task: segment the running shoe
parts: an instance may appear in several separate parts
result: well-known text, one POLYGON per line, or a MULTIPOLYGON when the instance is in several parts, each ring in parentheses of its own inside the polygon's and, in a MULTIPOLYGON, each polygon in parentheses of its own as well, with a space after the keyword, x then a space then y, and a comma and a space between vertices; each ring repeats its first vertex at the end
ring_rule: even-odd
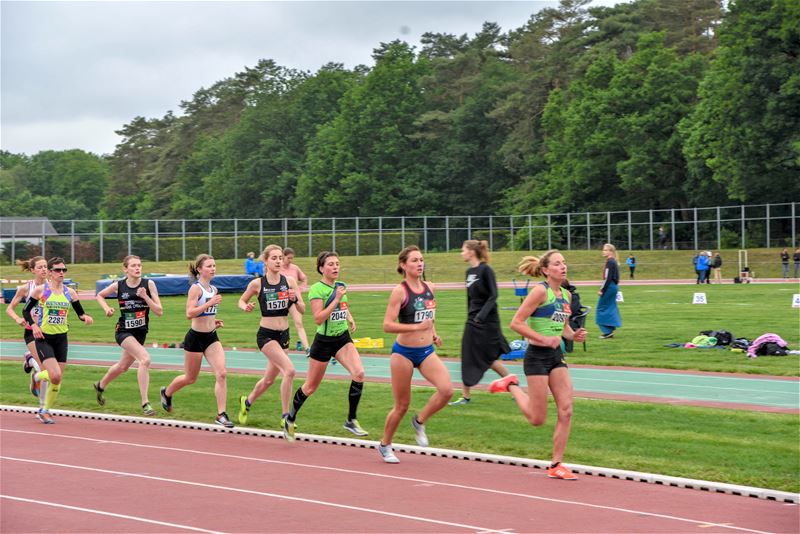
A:
POLYGON ((415 438, 418 445, 422 447, 429 447, 429 442, 426 434, 425 425, 417 421, 417 417, 415 414, 411 419, 411 424, 415 432, 415 438))
POLYGON ((610 339, 614 337, 614 332, 610 332, 612 333, 600 335, 599 338, 600 339, 610 339))
POLYGON ((579 478, 567 468, 560 463, 553 467, 548 468, 547 475, 550 478, 558 479, 567 480, 573 481, 579 478))
POLYGON ((100 388, 99 382, 93 384, 93 387, 96 393, 96 398, 98 405, 103 406, 105 403, 104 394, 103 396, 104 390, 100 388))
POLYGON ((283 431, 283 435, 285 439, 289 444, 295 441, 295 423, 289 420, 289 416, 285 416, 281 422, 281 426, 283 431))
POLYGON ((23 368, 25 373, 31 373, 33 367, 32 363, 33 359, 32 353, 28 352, 24 355, 23 368))
POLYGON ((343 427, 352 433, 357 436, 367 436, 368 432, 363 429, 360 425, 357 419, 350 419, 344 422, 343 427))
POLYGON ((166 387, 162 387, 160 390, 160 394, 162 407, 165 411, 170 412, 172 411, 172 397, 166 396, 166 387))
POLYGON ((508 392, 509 386, 514 385, 519 385, 519 381, 516 375, 510 374, 494 381, 489 385, 489 393, 508 392))
POLYGON ((468 404, 471 402, 471 398, 462 397, 457 400, 452 402, 449 402, 448 405, 453 406, 459 406, 468 404))
POLYGON ((247 405, 247 396, 240 396, 240 405, 238 414, 238 418, 239 424, 244 425, 246 424, 249 412, 250 406, 247 405))
POLYGON ((38 420, 45 424, 55 424, 53 417, 47 409, 42 408, 38 411, 36 416, 38 420))
POLYGON ((383 459, 384 463, 395 464, 401 463, 396 456, 391 445, 384 445, 379 443, 378 447, 378 451, 383 459))
POLYGON ((215 422, 217 424, 227 428, 233 428, 234 426, 233 422, 229 420, 228 416, 226 412, 222 412, 216 417, 215 422))
POLYGON ((31 373, 30 384, 29 388, 32 395, 38 397, 39 397, 40 393, 40 381, 36 380, 36 373, 31 373))
MULTIPOLYGON (((284 420, 288 415, 288 413, 284 413, 281 417, 278 427, 282 429, 284 424, 284 420)), ((299 426, 295 421, 294 425, 295 431, 299 430, 299 426)))
POLYGON ((149 402, 143 404, 142 407, 143 414, 146 416, 152 416, 156 415, 156 411, 154 410, 149 402))

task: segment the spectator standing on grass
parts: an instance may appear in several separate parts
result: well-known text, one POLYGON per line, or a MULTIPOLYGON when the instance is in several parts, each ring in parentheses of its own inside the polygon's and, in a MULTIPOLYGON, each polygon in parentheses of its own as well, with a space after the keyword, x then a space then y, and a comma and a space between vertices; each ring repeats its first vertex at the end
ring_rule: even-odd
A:
POLYGON ((508 391, 531 425, 540 426, 546 422, 548 405, 548 388, 552 393, 557 409, 557 418, 553 435, 552 463, 547 471, 547 477, 566 480, 576 480, 577 476, 561 463, 569 440, 573 407, 573 387, 565 359, 563 338, 575 342, 585 341, 586 331, 583 327, 574 331, 569 325, 571 295, 561 286, 567 280, 567 265, 561 253, 552 249, 539 258, 531 256, 523 258, 518 271, 530 277, 545 277, 545 281, 535 285, 516 313, 511 323, 511 329, 530 341, 524 357, 524 370, 528 387, 527 393, 520 387, 518 378, 512 374, 491 383, 488 390, 493 393, 508 391))
POLYGON ((602 249, 602 253, 606 260, 603 269, 603 285, 598 293, 599 297, 595 320, 601 331, 600 339, 611 339, 614 335, 615 329, 621 327, 621 319, 617 303, 618 285, 620 279, 616 248, 611 244, 605 244, 602 249))
POLYGON ((634 257, 632 253, 626 260, 626 264, 629 268, 630 272, 630 279, 634 279, 634 275, 637 264, 635 257, 634 257))
POLYGON ((196 382, 200 371, 203 357, 207 360, 215 376, 215 385, 214 389, 217 406, 216 424, 229 428, 234 426, 226 413, 227 393, 227 375, 225 353, 217 333, 218 329, 224 326, 223 321, 217 318, 217 311, 222 299, 217 288, 211 284, 216 272, 216 265, 213 256, 201 253, 189 267, 190 280, 194 281, 188 291, 185 316, 191 321, 191 327, 184 339, 184 373, 178 376, 167 386, 160 389, 162 408, 168 412, 172 411, 173 396, 181 389, 196 382))
POLYGON ((783 273, 783 278, 786 279, 788 278, 789 266, 789 262, 790 256, 787 248, 786 247, 782 250, 780 255, 783 273))
POLYGON ((143 414, 149 417, 156 414, 149 401, 149 372, 151 359, 144 346, 149 327, 150 311, 160 317, 163 312, 155 281, 142 279, 142 262, 138 256, 130 255, 123 258, 123 267, 126 277, 112 283, 97 294, 97 300, 107 317, 112 317, 116 311, 106 303, 105 297, 115 294, 118 301, 120 316, 115 328, 115 340, 122 349, 120 361, 111 366, 99 382, 93 384, 98 404, 103 406, 105 402, 104 392, 111 382, 129 369, 134 362, 138 362, 137 377, 143 414))
POLYGON ((258 276, 256 267, 255 254, 253 251, 247 253, 247 257, 245 261, 245 268, 246 274, 254 277, 258 276))
POLYGON ((794 269, 793 277, 797 279, 800 272, 800 247, 797 247, 795 250, 793 255, 794 269))
POLYGON ((461 258, 470 265, 466 272, 467 308, 468 314, 462 337, 461 352, 462 397, 449 405, 466 405, 471 401, 470 388, 478 384, 486 372, 490 368, 502 377, 510 373, 500 360, 501 356, 511 351, 507 341, 503 335, 497 306, 497 284, 494 272, 488 264, 489 260, 488 242, 484 241, 468 240, 462 244, 461 258))
POLYGON ((659 248, 666 250, 667 248, 667 233, 664 227, 660 225, 658 232, 659 248))
POLYGON ((397 334, 390 359, 391 376, 394 405, 387 415, 383 434, 378 450, 385 463, 400 463, 392 449, 393 436, 409 408, 411 397, 411 384, 414 368, 418 369, 421 375, 436 388, 422 409, 410 419, 417 444, 423 448, 429 445, 425 423, 448 403, 453 394, 453 388, 449 371, 435 352, 435 346, 440 348, 442 341, 435 329, 436 304, 433 285, 423 281, 424 263, 422 254, 417 246, 411 245, 399 252, 397 272, 403 275, 403 282, 393 289, 389 299, 383 323, 384 332, 397 334))
MULTIPOLYGON (((294 278, 301 292, 307 289, 307 277, 304 273, 293 261, 295 256, 295 251, 291 248, 287 247, 283 249, 283 262, 279 273, 285 276, 294 278)), ((303 315, 297 307, 290 307, 289 312, 295 325, 297 332, 297 336, 301 344, 300 348, 308 354, 310 346, 309 341, 303 323, 303 315)))
POLYGON ((721 268, 722 264, 722 259, 719 252, 715 254, 712 262, 711 267, 713 271, 714 282, 721 284, 722 282, 721 268))

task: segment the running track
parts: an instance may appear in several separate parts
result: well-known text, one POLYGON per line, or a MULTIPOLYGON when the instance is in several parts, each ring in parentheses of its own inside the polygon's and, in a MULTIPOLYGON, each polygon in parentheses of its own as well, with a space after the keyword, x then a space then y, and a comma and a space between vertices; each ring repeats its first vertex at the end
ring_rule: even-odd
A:
MULTIPOLYGON (((684 404, 800 414, 800 381, 795 377, 773 377, 710 373, 668 372, 665 370, 571 366, 570 371, 577 397, 608 398, 678 404, 684 404)), ((70 343, 70 364, 78 363, 108 366, 119 360, 120 348, 114 345, 70 343)), ((230 371, 263 373, 266 358, 256 350, 226 350, 226 364, 230 371)), ((148 348, 154 367, 181 369, 183 364, 183 351, 179 349, 148 348)), ((388 357, 361 355, 368 379, 388 381, 390 377, 389 361, 388 357)), ((26 351, 22 341, 3 341, 0 345, 0 355, 3 359, 18 358, 26 351)), ((309 360, 303 355, 294 352, 290 355, 299 374, 307 371, 309 360)), ((444 362, 459 388, 460 361, 445 358, 444 362)), ((327 373, 330 377, 345 378, 350 375, 339 365, 329 367, 327 373)), ((524 374, 519 363, 505 362, 510 370, 520 376, 524 374)), ((481 382, 484 386, 496 377, 488 373, 481 382)), ((425 382, 416 370, 415 377, 420 385, 425 382)), ((204 361, 204 370, 209 369, 204 361)))
POLYGON ((0 412, 2 463, 0 532, 9 533, 38 531, 55 532, 471 532, 483 533, 554 532, 683 532, 702 534, 752 532, 798 533, 798 506, 781 502, 583 475, 578 482, 549 480, 541 469, 400 453, 401 465, 384 465, 370 443, 351 439, 348 447, 299 440, 291 445, 269 433, 244 435, 201 424, 189 429, 131 423, 57 417, 56 425, 42 426, 30 413, 0 412))

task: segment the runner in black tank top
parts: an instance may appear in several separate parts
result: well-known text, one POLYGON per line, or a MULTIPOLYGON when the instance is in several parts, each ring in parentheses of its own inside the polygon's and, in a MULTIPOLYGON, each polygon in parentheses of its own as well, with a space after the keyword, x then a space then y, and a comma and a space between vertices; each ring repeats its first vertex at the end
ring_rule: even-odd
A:
POLYGON ((240 424, 246 424, 251 406, 275 381, 279 372, 282 376, 281 389, 282 421, 288 413, 292 395, 295 368, 288 354, 289 340, 288 317, 289 311, 293 306, 301 315, 306 310, 296 279, 279 274, 283 259, 282 248, 276 245, 268 245, 262 254, 265 259, 265 275, 250 282, 238 303, 238 307, 245 312, 252 312, 256 306, 249 301, 256 295, 261 313, 260 325, 256 338, 258 347, 268 360, 263 377, 258 380, 249 394, 240 396, 238 417, 240 424))
POLYGON ((400 463, 391 446, 393 437, 408 408, 411 398, 411 381, 415 367, 436 388, 436 392, 431 396, 422 410, 410 419, 418 445, 428 447, 425 424, 429 418, 444 407, 453 395, 453 389, 449 372, 436 354, 434 345, 441 346, 441 338, 436 334, 435 325, 436 304, 433 287, 422 280, 424 271, 423 257, 418 247, 410 246, 402 250, 398 257, 398 272, 404 276, 404 281, 393 289, 386 310, 383 326, 385 332, 398 334, 392 349, 391 360, 391 379, 395 402, 391 411, 387 414, 384 432, 378 450, 386 463, 400 463))
POLYGON ((123 350, 120 361, 110 367, 101 380, 94 384, 97 401, 101 406, 105 404, 104 391, 112 381, 130 368, 134 361, 138 362, 137 376, 139 387, 143 413, 151 417, 155 412, 148 400, 150 356, 144 346, 148 330, 151 309, 158 317, 164 313, 155 283, 142 278, 142 263, 138 256, 127 256, 123 261, 123 269, 127 278, 114 282, 99 292, 96 298, 108 318, 114 315, 114 309, 108 306, 105 299, 115 293, 118 301, 120 316, 115 328, 115 339, 123 350))

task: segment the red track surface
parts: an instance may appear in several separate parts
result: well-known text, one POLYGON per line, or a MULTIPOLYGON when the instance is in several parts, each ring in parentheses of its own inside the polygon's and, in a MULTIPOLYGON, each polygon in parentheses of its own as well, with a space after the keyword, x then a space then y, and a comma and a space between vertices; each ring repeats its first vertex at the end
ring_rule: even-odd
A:
POLYGON ((550 480, 538 469, 406 454, 400 454, 401 465, 385 465, 373 449, 302 442, 290 444, 278 439, 126 423, 57 417, 57 425, 41 425, 31 414, 1 412, 2 463, 0 532, 266 532, 694 532, 702 534, 724 532, 798 532, 799 506, 764 500, 611 479, 584 476, 577 482, 550 480))

